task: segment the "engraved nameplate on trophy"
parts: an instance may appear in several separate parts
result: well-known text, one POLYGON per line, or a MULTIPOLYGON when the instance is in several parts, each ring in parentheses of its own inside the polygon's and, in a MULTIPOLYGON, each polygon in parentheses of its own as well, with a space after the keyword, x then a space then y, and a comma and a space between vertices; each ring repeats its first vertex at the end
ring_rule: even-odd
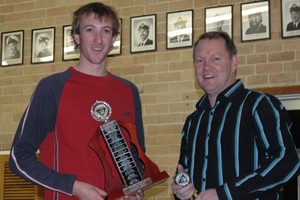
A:
POLYGON ((101 101, 96 101, 91 108, 91 112, 92 116, 96 121, 103 122, 99 127, 99 129, 91 140, 89 146, 95 151, 103 166, 105 171, 106 177, 105 187, 109 200, 114 200, 138 191, 139 189, 144 190, 167 180, 169 176, 165 171, 160 172, 156 164, 151 161, 144 153, 139 144, 135 131, 136 130, 134 125, 125 122, 113 120, 109 122, 109 117, 111 116, 112 110, 108 103, 101 101), (111 166, 108 165, 105 159, 105 150, 99 144, 98 140, 101 135, 106 143, 110 153, 118 170, 123 183, 121 184, 113 178, 112 173, 111 166), (130 142, 137 148, 138 157, 142 162, 144 166, 143 173, 140 172, 120 128, 120 126, 127 130, 131 140, 130 142))
POLYGON ((128 186, 132 185, 143 180, 133 158, 125 140, 123 137, 119 127, 116 121, 114 120, 100 126, 100 128, 105 138, 105 140, 113 156, 114 160, 121 175, 121 177, 124 183, 128 186))

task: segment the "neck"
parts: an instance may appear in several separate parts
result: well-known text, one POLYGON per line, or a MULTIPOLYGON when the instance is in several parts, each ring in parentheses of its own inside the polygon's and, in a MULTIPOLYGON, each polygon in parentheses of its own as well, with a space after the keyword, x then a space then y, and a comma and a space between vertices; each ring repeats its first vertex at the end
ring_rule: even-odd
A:
POLYGON ((216 101, 216 96, 208 96, 209 102, 212 109, 215 105, 216 101))
POLYGON ((90 65, 86 66, 79 63, 73 67, 76 69, 76 70, 81 72, 87 74, 95 76, 106 76, 107 74, 106 68, 103 66, 96 66, 90 65))

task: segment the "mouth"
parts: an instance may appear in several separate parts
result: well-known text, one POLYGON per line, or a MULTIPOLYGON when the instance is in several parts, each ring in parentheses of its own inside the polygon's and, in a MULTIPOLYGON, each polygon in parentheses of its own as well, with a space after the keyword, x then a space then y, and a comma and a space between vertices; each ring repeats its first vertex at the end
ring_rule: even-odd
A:
POLYGON ((215 78, 215 75, 211 74, 204 74, 203 77, 205 79, 210 79, 215 78))
POLYGON ((103 47, 93 47, 91 48, 95 51, 99 51, 103 50, 103 47))

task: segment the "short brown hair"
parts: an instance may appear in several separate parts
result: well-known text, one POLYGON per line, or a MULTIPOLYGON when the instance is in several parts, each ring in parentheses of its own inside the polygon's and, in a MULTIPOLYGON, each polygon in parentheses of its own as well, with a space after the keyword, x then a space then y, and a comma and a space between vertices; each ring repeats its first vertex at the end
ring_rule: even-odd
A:
MULTIPOLYGON (((99 2, 94 2, 85 5, 81 7, 73 13, 73 18, 71 34, 73 37, 73 34, 80 34, 80 26, 81 20, 83 16, 87 16, 91 14, 95 14, 98 18, 100 20, 105 19, 111 22, 112 26, 113 36, 115 36, 120 33, 119 32, 120 23, 119 22, 119 18, 115 10, 111 7, 99 2)), ((78 48, 77 44, 75 44, 75 48, 78 48)))
POLYGON ((197 46, 197 45, 201 40, 206 39, 212 40, 215 39, 223 39, 225 42, 225 47, 231 59, 233 55, 237 55, 237 50, 236 46, 231 38, 226 32, 220 31, 213 31, 211 32, 207 32, 202 34, 197 40, 194 44, 193 51, 193 58, 195 61, 195 50, 197 46))

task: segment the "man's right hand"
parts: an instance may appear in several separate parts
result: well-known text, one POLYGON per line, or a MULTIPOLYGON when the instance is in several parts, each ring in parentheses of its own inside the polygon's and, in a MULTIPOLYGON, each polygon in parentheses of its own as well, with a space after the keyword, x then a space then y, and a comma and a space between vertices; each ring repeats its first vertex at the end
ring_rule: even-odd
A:
MULTIPOLYGON (((194 190, 195 192, 194 186, 190 183, 185 186, 178 185, 174 181, 171 185, 172 190, 175 195, 180 199, 190 199, 194 194, 194 190)), ((179 173, 184 172, 184 168, 179 164, 177 168, 177 172, 179 173)))
POLYGON ((106 198, 107 194, 106 192, 90 184, 84 182, 76 181, 75 182, 73 188, 73 195, 74 195, 80 200, 103 200, 106 198))

